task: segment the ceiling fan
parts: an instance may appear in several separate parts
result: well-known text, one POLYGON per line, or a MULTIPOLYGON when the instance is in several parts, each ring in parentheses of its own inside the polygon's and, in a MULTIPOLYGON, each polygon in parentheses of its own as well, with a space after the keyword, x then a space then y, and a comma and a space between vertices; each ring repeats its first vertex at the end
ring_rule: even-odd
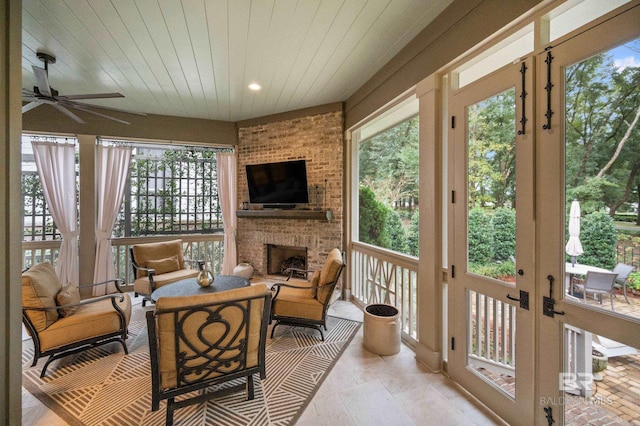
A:
POLYGON ((56 57, 43 52, 37 52, 36 54, 39 59, 44 62, 44 69, 35 66, 31 66, 38 86, 34 86, 33 91, 22 88, 23 100, 32 101, 22 106, 22 113, 29 111, 41 105, 49 104, 79 123, 86 123, 83 119, 68 109, 71 108, 115 121, 124 124, 130 124, 129 122, 92 110, 94 108, 144 116, 147 116, 144 113, 132 112, 120 109, 78 102, 78 100, 108 98, 120 98, 124 97, 121 93, 114 93, 85 94, 71 95, 59 95, 58 91, 52 88, 49 83, 48 76, 48 65, 56 63, 56 57))

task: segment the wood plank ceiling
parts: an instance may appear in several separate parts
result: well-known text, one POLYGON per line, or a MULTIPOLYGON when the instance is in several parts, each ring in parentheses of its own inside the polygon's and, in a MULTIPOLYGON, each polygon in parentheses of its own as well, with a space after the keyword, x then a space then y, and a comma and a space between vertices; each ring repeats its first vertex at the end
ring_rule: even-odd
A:
POLYGON ((232 121, 263 116, 347 99, 453 1, 450 0, 23 0, 23 87, 29 89, 36 85, 31 65, 44 67, 35 52, 43 51, 57 57, 57 62, 49 67, 49 83, 62 95, 110 92, 121 92, 126 98, 86 101, 90 103, 148 113, 232 121), (260 92, 252 92, 246 87, 254 81, 263 86, 260 92))

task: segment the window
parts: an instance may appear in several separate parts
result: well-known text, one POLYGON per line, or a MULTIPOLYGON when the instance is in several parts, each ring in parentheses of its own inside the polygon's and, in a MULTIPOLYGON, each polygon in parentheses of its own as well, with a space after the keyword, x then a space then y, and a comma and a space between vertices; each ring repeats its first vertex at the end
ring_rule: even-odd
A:
POLYGON ((215 158, 215 150, 196 147, 135 144, 132 159, 128 181, 128 187, 118 221, 114 229, 114 237, 197 233, 222 231, 223 227, 217 189, 217 166, 215 158))
POLYGON ((355 133, 358 144, 358 177, 359 195, 358 240, 367 243, 410 255, 418 256, 418 235, 419 213, 418 205, 419 145, 419 135, 417 111, 418 103, 414 96, 360 129, 355 133))

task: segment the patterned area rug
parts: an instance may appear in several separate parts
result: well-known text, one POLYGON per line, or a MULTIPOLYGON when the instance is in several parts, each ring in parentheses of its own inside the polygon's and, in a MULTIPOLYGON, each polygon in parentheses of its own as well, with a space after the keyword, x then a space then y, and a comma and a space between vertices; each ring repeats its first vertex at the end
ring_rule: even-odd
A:
MULTIPOLYGON (((45 378, 38 377, 46 358, 41 360, 32 369, 33 351, 31 340, 23 342, 23 386, 41 401, 71 425, 165 425, 166 403, 162 401, 159 411, 151 412, 151 378, 146 325, 145 321, 130 322, 128 343, 129 355, 124 355, 121 345, 114 343, 55 361, 49 367, 45 378)), ((266 360, 267 366, 267 378, 261 381, 258 375, 254 375, 255 399, 247 402, 243 392, 176 410, 174 421, 176 425, 287 425, 294 424, 355 334, 361 323, 328 316, 328 329, 323 343, 319 338, 318 332, 310 329, 279 326, 273 339, 267 338, 266 360)))

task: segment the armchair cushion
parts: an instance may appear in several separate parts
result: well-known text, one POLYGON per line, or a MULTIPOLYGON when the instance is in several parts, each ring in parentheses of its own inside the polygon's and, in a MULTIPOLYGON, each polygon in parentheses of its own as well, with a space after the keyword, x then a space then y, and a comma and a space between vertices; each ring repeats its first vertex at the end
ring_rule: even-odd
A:
MULTIPOLYGON (((160 259, 166 259, 173 256, 177 256, 179 267, 178 269, 184 269, 185 265, 182 247, 182 239, 153 243, 137 244, 132 246, 131 249, 135 260, 138 265, 150 268, 150 266, 147 266, 149 261, 157 261, 160 259)), ((139 278, 147 276, 147 272, 142 270, 136 270, 136 278, 139 278)), ((155 274, 159 274, 157 270, 155 274)))
POLYGON ((156 260, 148 260, 146 263, 146 267, 154 270, 157 275, 163 274, 181 269, 177 255, 174 255, 167 258, 156 260))
MULTIPOLYGON (((195 269, 181 269, 178 270, 158 275, 154 275, 154 280, 155 288, 158 288, 164 285, 184 279, 198 276, 199 271, 195 269)), ((148 294, 152 293, 148 275, 141 278, 136 279, 134 283, 134 291, 143 294, 148 294)))
MULTIPOLYGON (((39 333, 40 344, 42 352, 74 342, 105 335, 121 329, 120 319, 113 307, 110 299, 104 299, 94 303, 78 306, 75 313, 71 316, 59 319, 45 330, 39 333)), ((127 324, 129 323, 131 315, 131 300, 128 294, 121 294, 123 300, 116 299, 118 306, 123 310, 127 324)))
MULTIPOLYGON (((79 292, 79 288, 71 283, 70 283, 60 291, 56 296, 56 302, 58 306, 80 303, 81 299, 79 292)), ((76 311, 77 307, 68 307, 64 308, 58 309, 58 312, 61 317, 67 317, 71 315, 76 311)))
POLYGON ((282 286, 281 287, 277 297, 273 303, 273 311, 282 316, 288 317, 303 318, 315 320, 322 320, 323 316, 324 305, 310 294, 312 290, 301 289, 282 286))
MULTIPOLYGON (((43 308, 56 306, 56 296, 62 288, 61 284, 52 265, 48 261, 34 265, 27 271, 22 274, 22 304, 26 307, 34 307, 43 308)), ((54 309, 46 311, 28 311, 27 314, 37 331, 42 331, 58 320, 59 314, 57 310, 54 309)))

